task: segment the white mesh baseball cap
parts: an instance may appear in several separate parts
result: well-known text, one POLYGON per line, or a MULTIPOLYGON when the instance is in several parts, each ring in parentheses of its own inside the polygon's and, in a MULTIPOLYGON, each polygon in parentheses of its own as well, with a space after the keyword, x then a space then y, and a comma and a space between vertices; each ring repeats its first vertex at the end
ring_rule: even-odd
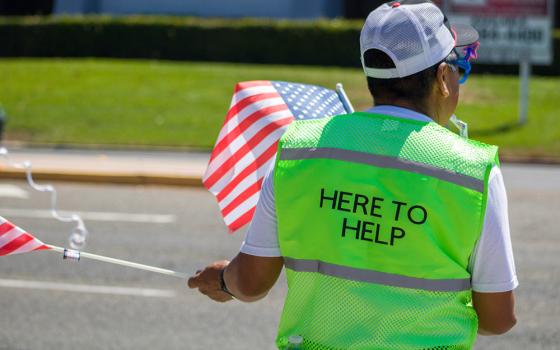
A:
POLYGON ((413 0, 400 2, 390 2, 380 6, 369 14, 361 31, 360 39, 361 59, 365 74, 369 77, 381 79, 402 78, 422 71, 442 61, 450 54, 454 47, 469 45, 478 40, 478 33, 471 25, 460 25, 451 26, 440 9, 430 1, 413 0), (377 49, 388 55, 394 63, 395 68, 380 68, 366 67, 363 54, 369 49, 377 49))

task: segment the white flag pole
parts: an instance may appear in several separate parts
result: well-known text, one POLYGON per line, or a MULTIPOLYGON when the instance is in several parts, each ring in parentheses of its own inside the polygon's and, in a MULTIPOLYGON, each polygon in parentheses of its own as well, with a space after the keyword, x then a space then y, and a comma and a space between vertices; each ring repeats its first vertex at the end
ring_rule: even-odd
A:
POLYGON ((529 86, 531 74, 531 63, 530 50, 525 50, 520 59, 519 68, 520 91, 519 96, 519 119, 518 121, 520 125, 526 124, 528 120, 528 114, 529 92, 529 86))
POLYGON ((336 87, 336 91, 345 109, 348 114, 354 113, 354 109, 349 99, 346 94, 342 84, 337 82, 336 87))
POLYGON ((133 268, 158 273, 183 279, 187 279, 189 276, 188 274, 142 264, 132 262, 99 255, 83 252, 76 250, 68 249, 56 246, 50 245, 46 245, 52 250, 63 254, 63 259, 67 259, 79 261, 82 257, 90 259, 133 268))

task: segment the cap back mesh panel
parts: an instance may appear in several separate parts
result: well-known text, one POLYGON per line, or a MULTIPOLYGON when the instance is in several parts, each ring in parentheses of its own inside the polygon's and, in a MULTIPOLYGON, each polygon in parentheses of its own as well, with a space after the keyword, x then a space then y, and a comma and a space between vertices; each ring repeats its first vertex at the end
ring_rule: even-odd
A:
POLYGON ((454 45, 454 41, 450 32, 444 24, 444 17, 442 13, 435 5, 428 3, 404 5, 393 8, 386 4, 371 12, 365 23, 360 36, 361 54, 370 49, 378 49, 386 53, 394 62, 400 77, 404 77, 424 70, 436 64, 445 58, 451 51, 454 45))

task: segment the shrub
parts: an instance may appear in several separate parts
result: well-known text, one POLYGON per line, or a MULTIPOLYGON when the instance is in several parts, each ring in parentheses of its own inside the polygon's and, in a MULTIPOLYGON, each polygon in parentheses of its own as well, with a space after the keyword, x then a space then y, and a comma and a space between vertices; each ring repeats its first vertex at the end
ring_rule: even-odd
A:
MULTIPOLYGON (((290 64, 359 67, 359 33, 362 25, 361 21, 336 20, 289 21, 246 19, 207 19, 183 17, 162 17, 140 16, 119 17, 97 16, 77 16, 73 17, 34 17, 0 18, 0 57, 101 57, 233 62, 275 64, 290 64)), ((560 74, 560 31, 554 31, 554 65, 534 68, 537 74, 560 74)), ((478 65, 477 71, 495 73, 516 73, 517 67, 513 65, 478 65)))

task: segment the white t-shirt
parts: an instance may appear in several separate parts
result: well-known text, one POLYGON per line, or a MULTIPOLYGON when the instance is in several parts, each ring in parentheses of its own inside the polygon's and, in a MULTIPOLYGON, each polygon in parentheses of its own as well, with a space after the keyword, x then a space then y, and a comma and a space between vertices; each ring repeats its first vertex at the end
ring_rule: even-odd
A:
MULTIPOLYGON (((509 226, 507 199, 503 178, 499 167, 494 167, 491 171, 489 178, 488 199, 483 230, 471 257, 468 268, 472 276, 472 289, 477 292, 503 292, 515 289, 518 285, 512 249, 509 226)), ((281 256, 277 232, 273 176, 273 169, 270 169, 263 182, 260 196, 254 216, 240 250, 243 253, 256 256, 271 257, 281 256)), ((393 106, 376 106, 366 112, 388 115, 395 117, 425 121, 432 121, 429 117, 411 110, 393 106)))

